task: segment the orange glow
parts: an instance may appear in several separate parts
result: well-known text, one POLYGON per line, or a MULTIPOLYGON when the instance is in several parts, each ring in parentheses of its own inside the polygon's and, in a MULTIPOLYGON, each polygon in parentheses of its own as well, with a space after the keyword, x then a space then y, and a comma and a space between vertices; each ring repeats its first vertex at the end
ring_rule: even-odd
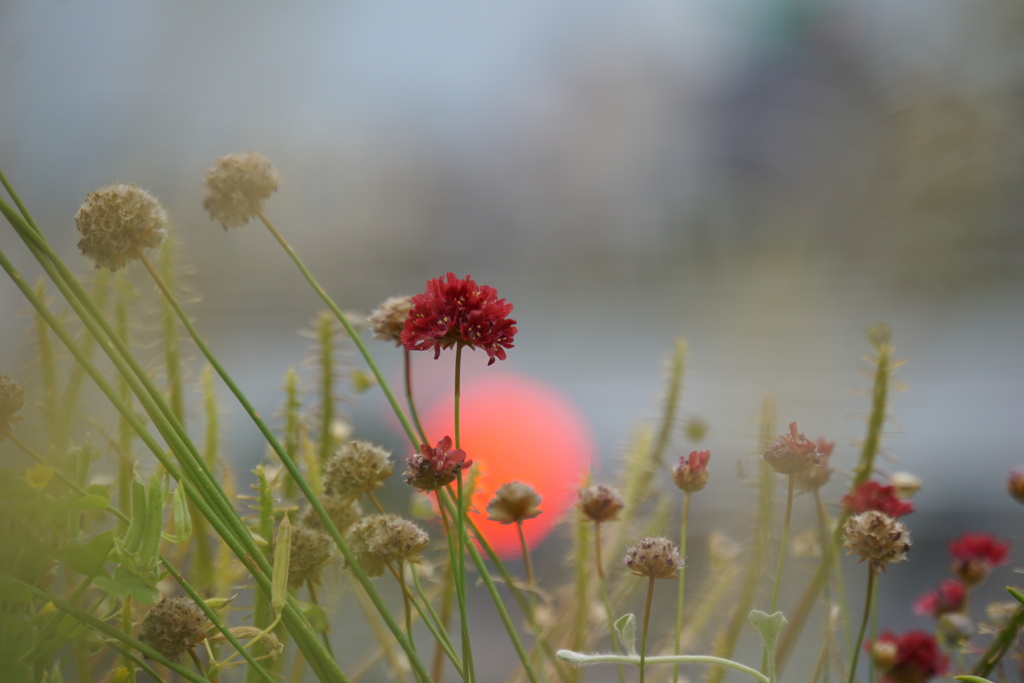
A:
MULTIPOLYGON (((581 413, 569 399, 552 387, 538 380, 511 373, 487 371, 463 383, 461 405, 461 446, 473 462, 472 470, 476 472, 477 488, 473 495, 471 515, 494 549, 503 557, 517 557, 520 553, 516 524, 504 525, 486 520, 486 508, 498 486, 515 480, 532 486, 541 497, 541 515, 522 524, 527 542, 532 549, 544 539, 576 500, 576 491, 584 474, 594 462, 595 449, 591 431, 581 413)), ((435 402, 425 416, 426 431, 436 440, 447 434, 453 436, 453 399, 449 397, 435 402)))

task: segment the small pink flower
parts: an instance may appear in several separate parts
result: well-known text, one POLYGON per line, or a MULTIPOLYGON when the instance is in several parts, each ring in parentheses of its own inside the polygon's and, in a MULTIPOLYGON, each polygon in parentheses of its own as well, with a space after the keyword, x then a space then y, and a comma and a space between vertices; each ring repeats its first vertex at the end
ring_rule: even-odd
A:
POLYGON ((706 485, 708 478, 707 466, 710 458, 710 450, 699 451, 693 450, 688 456, 681 456, 678 464, 673 470, 673 479, 679 489, 689 493, 702 490, 706 485))
POLYGON ((965 533, 949 543, 948 548, 950 553, 953 558, 952 573, 966 585, 971 586, 983 581, 994 567, 1004 564, 1008 561, 1009 542, 996 540, 991 534, 983 533, 965 533))
POLYGON ((884 671, 882 680, 894 683, 922 683, 936 676, 943 675, 948 667, 948 658, 941 652, 933 635, 923 631, 910 631, 898 637, 889 632, 885 632, 876 640, 868 643, 865 649, 872 654, 876 664, 884 671), (885 652, 887 656, 883 658, 873 656, 878 652, 885 652), (892 653, 892 646, 895 646, 895 654, 892 653))
POLYGON ((782 435, 771 441, 762 456, 765 461, 779 473, 788 475, 805 472, 819 463, 819 456, 816 444, 798 431, 796 422, 790 422, 789 427, 790 433, 782 435))
POLYGON ((815 442, 819 458, 818 464, 801 473, 794 475, 794 485, 796 490, 802 493, 815 491, 827 484, 833 471, 829 463, 830 457, 833 452, 835 443, 827 440, 823 437, 819 437, 815 442))
POLYGON ((874 481, 867 481, 859 486, 851 493, 844 496, 841 500, 841 504, 847 513, 854 515, 871 510, 883 512, 891 517, 896 518, 909 514, 915 509, 912 503, 903 500, 897 497, 894 486, 886 486, 874 481))
POLYGON ((949 613, 961 612, 965 606, 967 592, 964 584, 954 579, 945 579, 937 589, 924 594, 914 605, 914 613, 923 616, 930 616, 937 619, 943 615, 949 613))
POLYGON ((438 442, 436 447, 432 448, 425 444, 420 447, 421 452, 410 456, 407 460, 407 483, 423 491, 433 491, 454 481, 461 471, 471 466, 473 461, 466 460, 466 453, 461 449, 452 449, 453 442, 450 437, 446 436, 438 442))

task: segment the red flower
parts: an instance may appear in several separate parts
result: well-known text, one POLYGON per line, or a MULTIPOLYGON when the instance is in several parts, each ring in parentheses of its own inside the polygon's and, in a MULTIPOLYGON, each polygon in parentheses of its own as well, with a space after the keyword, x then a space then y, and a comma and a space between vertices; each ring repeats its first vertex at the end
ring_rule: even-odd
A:
POLYGON ((914 605, 914 612, 919 615, 933 617, 937 619, 946 613, 954 613, 962 611, 965 605, 966 595, 966 588, 961 582, 953 579, 945 579, 937 589, 924 594, 914 605))
POLYGON ((673 478, 678 488, 689 493, 702 490, 706 485, 708 478, 707 466, 710 458, 710 450, 699 451, 695 450, 690 453, 689 457, 681 456, 678 464, 673 470, 673 478))
POLYGON ((851 493, 844 496, 841 500, 842 507, 850 514, 855 515, 871 510, 880 511, 894 518, 910 514, 915 509, 912 503, 898 498, 895 493, 895 487, 882 485, 874 481, 867 481, 859 486, 851 493))
POLYGON ((1009 542, 996 540, 992 535, 984 533, 966 533, 949 543, 948 549, 954 560, 951 570, 956 577, 969 586, 979 583, 985 579, 990 571, 995 567, 1006 563, 1008 559, 1009 542))
POLYGON ((514 320, 507 317, 514 307, 504 299, 500 299, 492 286, 478 286, 469 276, 460 280, 450 271, 445 278, 436 278, 427 282, 426 292, 412 297, 412 307, 401 335, 401 342, 407 350, 425 350, 433 348, 437 359, 442 348, 448 349, 459 343, 473 348, 482 347, 490 358, 488 365, 506 358, 505 349, 513 347, 512 340, 517 331, 514 320))
POLYGON ((461 471, 471 466, 473 461, 466 460, 466 453, 461 449, 452 449, 453 442, 450 437, 446 436, 438 442, 436 447, 432 448, 425 444, 421 445, 420 453, 410 456, 407 460, 407 483, 423 491, 433 491, 454 481, 461 471))
POLYGON ((933 635, 923 631, 909 631, 898 638, 890 632, 883 633, 877 640, 867 644, 866 650, 873 655, 876 664, 885 671, 882 681, 890 681, 894 683, 922 683, 935 676, 944 674, 948 667, 948 658, 941 652, 933 635), (895 653, 890 652, 895 645, 895 653), (876 656, 884 652, 886 656, 876 656))
POLYGON ((773 469, 782 474, 795 474, 806 471, 820 462, 816 444, 798 431, 796 422, 790 422, 789 427, 790 433, 781 435, 770 442, 762 457, 773 469))

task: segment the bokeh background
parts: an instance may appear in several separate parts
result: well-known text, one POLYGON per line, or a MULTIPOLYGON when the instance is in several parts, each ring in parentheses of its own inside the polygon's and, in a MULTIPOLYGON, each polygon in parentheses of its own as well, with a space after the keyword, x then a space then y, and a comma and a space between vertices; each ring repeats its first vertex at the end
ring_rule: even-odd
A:
MULTIPOLYGON (((202 175, 218 155, 257 150, 273 160, 283 179, 267 210, 326 287, 347 310, 367 311, 388 296, 420 292, 426 280, 452 270, 491 285, 514 304, 520 332, 502 370, 541 380, 566 397, 586 420, 598 460, 596 476, 610 476, 638 427, 658 416, 666 360, 680 334, 690 343, 681 417, 707 420, 713 472, 708 492, 695 499, 695 536, 746 519, 750 499, 735 470, 756 451, 756 418, 765 393, 777 396, 780 432, 787 421, 837 442, 835 496, 855 460, 868 406, 864 331, 878 321, 891 323, 906 392, 893 396, 884 468, 911 470, 925 481, 911 524, 922 553, 884 578, 899 598, 883 603, 882 624, 927 626, 909 612, 912 598, 944 577, 943 542, 960 531, 985 528, 1021 544, 1023 509, 1003 492, 1006 473, 1023 459, 1020 424, 1024 415, 1024 138, 1024 5, 1012 0, 768 0, 519 0, 515 2, 178 2, 1 0, 0 5, 0 164, 59 251, 85 273, 90 267, 77 253, 73 216, 86 192, 115 181, 134 182, 158 195, 170 211, 196 300, 190 308, 199 327, 265 416, 278 411, 282 373, 305 356, 310 343, 300 335, 320 305, 266 233, 255 226, 225 233, 202 212, 202 175)), ((13 285, 0 283, 0 357, 6 374, 31 373, 21 299, 13 285)), ((358 434, 403 447, 373 392, 346 406, 358 434)), ((264 456, 258 436, 238 409, 228 408, 226 442, 242 473, 264 456)), ((427 403, 449 391, 450 379, 425 353, 417 362, 427 403)), ((35 278, 31 260, 10 230, 0 230, 0 247, 35 278)), ((383 366, 397 378, 399 354, 376 342, 383 366)), ((539 547, 556 573, 563 548, 555 539, 539 547)), ((674 453, 693 447, 676 431, 674 453)), ((480 353, 471 372, 488 373, 480 353)))

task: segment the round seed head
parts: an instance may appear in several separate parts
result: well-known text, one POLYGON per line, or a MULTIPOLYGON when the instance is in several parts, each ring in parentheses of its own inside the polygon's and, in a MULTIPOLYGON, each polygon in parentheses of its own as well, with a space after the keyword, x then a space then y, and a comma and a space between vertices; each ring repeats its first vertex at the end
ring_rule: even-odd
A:
POLYGON ((624 506, 622 498, 616 490, 608 486, 601 484, 588 487, 579 491, 579 504, 581 512, 588 518, 597 523, 615 520, 624 506))
POLYGON ((348 536, 350 547, 359 565, 367 576, 374 577, 382 575, 389 563, 418 562, 421 554, 429 543, 429 536, 415 523, 392 514, 376 514, 363 518, 350 529, 348 536))
POLYGON ((307 580, 317 582, 319 578, 319 574, 324 565, 330 561, 334 547, 334 542, 327 534, 320 530, 301 525, 292 528, 291 539, 291 551, 289 565, 289 585, 295 587, 303 585, 307 580))
POLYGON ((225 156, 216 160, 205 176, 203 183, 206 188, 204 207, 214 221, 218 221, 224 229, 243 226, 261 211, 263 202, 278 188, 279 176, 269 159, 255 152, 245 152, 225 156))
POLYGON ((502 485, 497 491, 495 496, 487 506, 488 519, 504 524, 511 524, 534 518, 540 515, 541 511, 538 507, 542 498, 529 486, 516 481, 502 485))
POLYGON ((637 544, 627 549, 624 562, 633 574, 653 578, 676 578, 678 570, 684 566, 684 561, 673 543, 668 539, 661 537, 643 537, 637 544))
MULTIPOLYGON (((363 513, 361 506, 357 501, 331 496, 323 496, 320 502, 340 533, 344 534, 352 525, 362 517, 363 513)), ((320 519, 312 507, 307 507, 300 518, 300 524, 319 531, 325 531, 320 519)))
POLYGON ((140 249, 158 246, 165 236, 169 222, 168 215, 158 200, 148 192, 134 185, 117 184, 103 187, 88 194, 75 216, 76 225, 81 237, 78 243, 79 250, 95 263, 96 268, 106 268, 114 272, 125 266, 128 261, 139 257, 140 249))
POLYGON ((163 599, 149 610, 143 621, 138 639, 170 659, 177 659, 180 655, 205 639, 207 630, 212 625, 197 604, 190 598, 181 596, 163 599))
POLYGON ((326 466, 323 477, 325 495, 350 500, 382 486, 384 481, 394 471, 391 456, 385 449, 365 441, 350 441, 338 448, 326 466))
POLYGON ((904 561, 911 544, 910 534, 905 525, 882 512, 870 510, 849 518, 844 527, 844 547, 848 548, 849 554, 860 555, 862 561, 868 561, 877 569, 884 571, 888 564, 904 561))
POLYGON ((378 306, 368 319, 371 328, 374 334, 375 338, 386 341, 391 341, 398 346, 402 346, 401 336, 413 305, 411 295, 402 297, 391 297, 378 306))

